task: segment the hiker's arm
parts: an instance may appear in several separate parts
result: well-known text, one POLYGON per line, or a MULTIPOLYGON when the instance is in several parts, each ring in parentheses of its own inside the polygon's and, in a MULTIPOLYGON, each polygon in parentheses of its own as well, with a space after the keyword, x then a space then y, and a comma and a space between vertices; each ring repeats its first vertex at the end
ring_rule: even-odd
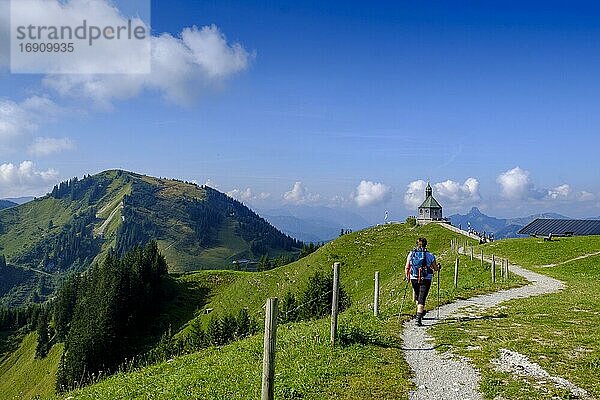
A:
POLYGON ((435 271, 439 271, 440 269, 440 265, 437 264, 436 260, 435 260, 430 264, 431 268, 435 271))
POLYGON ((411 254, 410 252, 409 255, 407 257, 405 268, 405 276, 408 281, 409 278, 410 266, 410 262, 411 254))

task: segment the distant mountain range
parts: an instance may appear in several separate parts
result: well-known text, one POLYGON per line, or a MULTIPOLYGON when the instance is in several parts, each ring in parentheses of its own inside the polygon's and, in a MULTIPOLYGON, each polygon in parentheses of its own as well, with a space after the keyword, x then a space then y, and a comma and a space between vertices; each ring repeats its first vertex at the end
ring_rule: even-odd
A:
POLYGON ((22 196, 24 197, 11 198, 7 198, 3 199, 14 203, 15 203, 19 205, 26 203, 35 199, 35 197, 31 196, 22 196))
POLYGON ((7 200, 0 200, 0 210, 6 209, 12 207, 17 206, 18 204, 14 202, 7 200))
POLYGON ((338 209, 322 206, 288 205, 280 208, 261 211, 261 215, 272 224, 283 232, 299 240, 306 242, 326 242, 338 237, 342 229, 359 230, 367 227, 371 225, 366 219, 352 212, 342 209, 338 209))
POLYGON ((565 219, 570 218, 560 214, 550 213, 535 214, 520 218, 504 219, 497 218, 485 215, 477 207, 473 207, 466 215, 457 214, 451 215, 449 218, 453 226, 459 226, 466 230, 470 224, 471 228, 479 232, 494 233, 495 238, 499 239, 504 238, 523 237, 517 233, 521 228, 538 218, 565 219))

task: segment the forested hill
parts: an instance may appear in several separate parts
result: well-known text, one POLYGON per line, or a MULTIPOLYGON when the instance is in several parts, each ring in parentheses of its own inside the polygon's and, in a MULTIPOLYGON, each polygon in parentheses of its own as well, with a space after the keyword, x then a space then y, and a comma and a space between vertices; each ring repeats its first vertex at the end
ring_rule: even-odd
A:
POLYGON ((16 206, 18 204, 11 201, 5 200, 0 200, 0 210, 16 206))
POLYGON ((0 211, 0 254, 6 258, 8 267, 0 268, 0 280, 8 282, 10 274, 13 285, 0 287, 0 303, 19 304, 29 299, 42 300, 52 293, 58 278, 72 271, 86 270, 94 261, 100 261, 112 247, 119 256, 136 246, 154 239, 165 256, 172 272, 182 272, 191 270, 232 268, 234 260, 243 259, 258 260, 262 255, 289 257, 299 250, 302 244, 279 231, 241 203, 211 188, 175 180, 156 178, 118 170, 111 170, 81 179, 75 178, 57 185, 48 195, 22 205, 0 211), (29 270, 14 278, 14 269, 29 270))

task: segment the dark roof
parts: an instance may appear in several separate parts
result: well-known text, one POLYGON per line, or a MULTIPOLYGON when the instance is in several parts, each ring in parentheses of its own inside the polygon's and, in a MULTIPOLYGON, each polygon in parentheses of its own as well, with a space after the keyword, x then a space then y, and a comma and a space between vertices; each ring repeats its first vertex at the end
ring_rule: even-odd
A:
POLYGON ((600 235, 600 220, 580 220, 558 219, 535 219, 535 220, 518 231, 519 234, 536 235, 548 235, 551 233, 554 235, 573 235, 577 236, 594 235, 600 235))
POLYGON ((419 207, 420 208, 442 208, 440 204, 437 202, 433 196, 428 196, 424 201, 419 207))

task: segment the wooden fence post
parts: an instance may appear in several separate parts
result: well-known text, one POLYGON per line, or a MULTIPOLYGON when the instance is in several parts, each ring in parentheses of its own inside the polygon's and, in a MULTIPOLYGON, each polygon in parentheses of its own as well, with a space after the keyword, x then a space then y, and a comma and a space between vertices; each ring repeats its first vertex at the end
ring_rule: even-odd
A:
POLYGON ((379 311, 379 271, 375 271, 375 280, 374 301, 374 316, 378 317, 379 311))
POLYGON ((510 278, 509 265, 509 261, 510 260, 506 259, 506 279, 509 280, 510 278))
POLYGON ((454 287, 457 288, 458 284, 459 263, 459 258, 456 258, 454 272, 454 287))
POLYGON ((473 261, 474 255, 474 250, 472 246, 471 249, 470 260, 473 261))
POLYGON ((334 271, 333 284, 332 310, 331 315, 331 335, 330 337, 331 345, 334 346, 336 341, 337 333, 338 312, 339 292, 339 275, 340 263, 336 261, 333 266, 334 271))
POLYGON ((274 400, 274 387, 275 365, 276 341, 278 302, 278 298, 268 298, 266 305, 264 343, 263 367, 262 386, 262 391, 261 400, 274 400))
POLYGON ((482 248, 481 250, 481 267, 485 266, 484 265, 484 253, 482 248))
POLYGON ((496 281, 495 272, 496 268, 495 257, 496 256, 492 255, 492 262, 491 266, 492 282, 495 283, 496 281))

